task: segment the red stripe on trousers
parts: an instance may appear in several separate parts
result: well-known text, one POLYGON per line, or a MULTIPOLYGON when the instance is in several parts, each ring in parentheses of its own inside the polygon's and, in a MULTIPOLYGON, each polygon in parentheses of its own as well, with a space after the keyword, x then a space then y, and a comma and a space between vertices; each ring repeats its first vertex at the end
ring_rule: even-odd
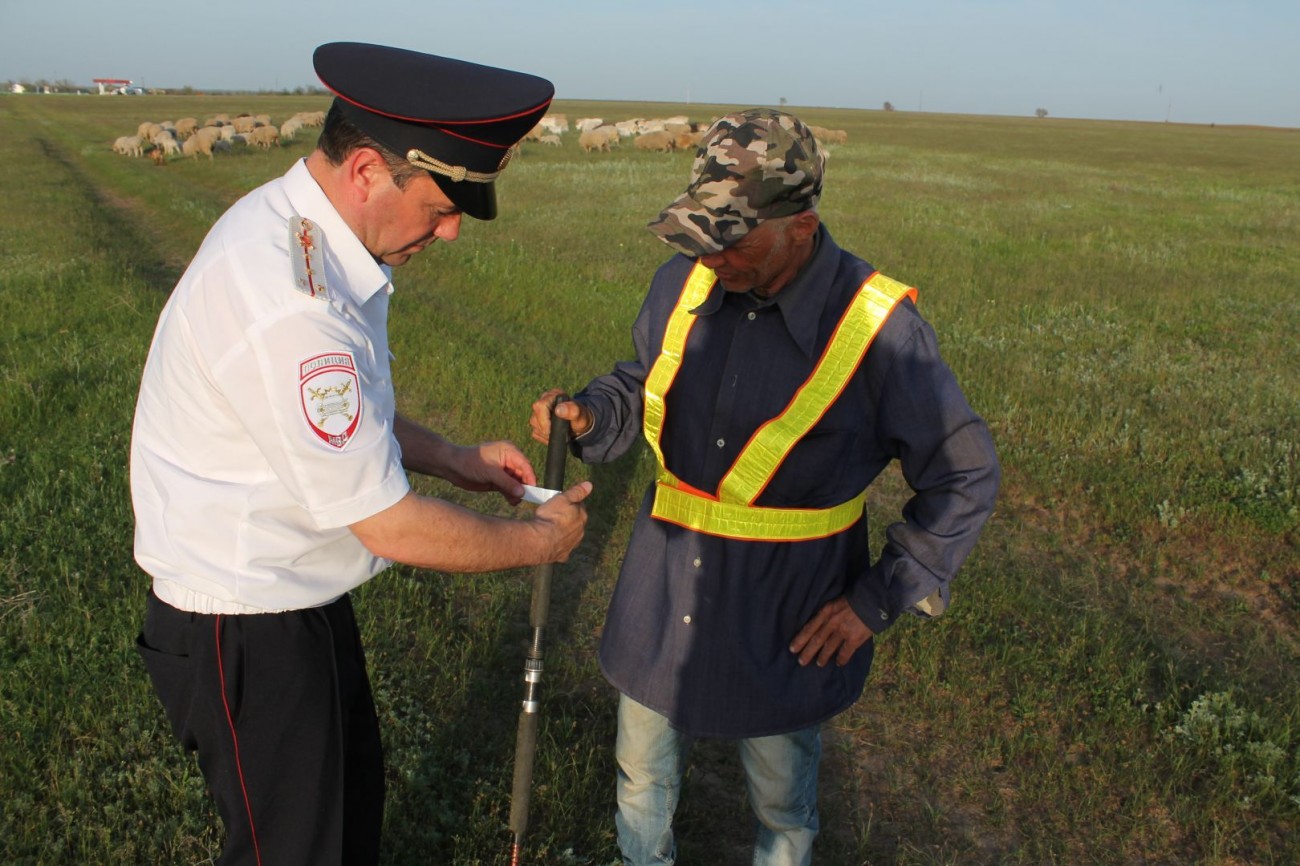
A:
POLYGON ((221 641, 221 621, 222 617, 219 613, 215 618, 215 628, 218 669, 222 701, 231 735, 237 772, 249 822, 256 862, 261 866, 262 861, 250 802, 245 782, 237 734, 227 697, 221 641))

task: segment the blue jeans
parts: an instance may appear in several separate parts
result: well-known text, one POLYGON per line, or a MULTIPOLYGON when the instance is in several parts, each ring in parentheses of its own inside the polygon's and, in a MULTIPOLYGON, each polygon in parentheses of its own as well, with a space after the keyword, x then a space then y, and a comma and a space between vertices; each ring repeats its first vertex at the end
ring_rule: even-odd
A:
MULTIPOLYGON (((672 820, 679 799, 681 782, 692 739, 671 727, 666 718, 622 694, 620 698, 616 749, 618 810, 616 820, 619 846, 626 866, 665 866, 675 863, 676 849, 672 820)), ((749 801, 757 823, 753 866, 809 866, 812 846, 819 829, 816 795, 820 748, 819 728, 815 726, 788 734, 738 740, 738 745, 749 801)))

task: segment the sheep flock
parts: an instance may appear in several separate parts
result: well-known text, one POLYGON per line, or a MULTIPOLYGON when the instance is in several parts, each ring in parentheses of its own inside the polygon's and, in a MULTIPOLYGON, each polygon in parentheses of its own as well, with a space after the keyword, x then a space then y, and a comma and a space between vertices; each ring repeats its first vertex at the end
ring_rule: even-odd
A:
POLYGON ((113 152, 132 157, 149 157, 159 166, 173 156, 213 159, 216 154, 233 152, 237 148, 255 147, 266 150, 293 139, 302 129, 324 125, 324 111, 298 112, 278 125, 274 124, 269 115, 218 114, 206 119, 201 123, 193 117, 158 122, 146 121, 139 124, 135 134, 118 137, 112 146, 113 152))
MULTIPOLYGON (((214 158, 217 154, 233 152, 237 148, 255 147, 268 150, 294 138, 304 128, 323 126, 325 111, 298 112, 277 126, 267 114, 217 114, 201 122, 190 116, 174 121, 142 122, 134 134, 117 138, 113 145, 114 152, 136 158, 147 156, 160 166, 170 157, 214 158)), ((578 145, 585 154, 610 152, 629 139, 634 149, 667 153, 678 151, 694 152, 708 123, 695 123, 682 115, 665 118, 635 118, 611 122, 595 117, 579 118, 571 124, 564 114, 547 114, 525 137, 524 142, 555 147, 576 136, 578 145)), ((848 140, 845 131, 811 126, 813 133, 822 145, 843 144, 848 140)))
MULTIPOLYGON (((693 153, 709 123, 692 123, 686 115, 652 119, 636 118, 612 122, 596 117, 579 118, 571 124, 564 114, 548 114, 525 136, 525 140, 551 146, 561 146, 566 136, 576 132, 578 145, 584 153, 609 152, 628 139, 636 149, 660 152, 689 151, 693 153)), ((847 143, 847 133, 843 130, 833 130, 815 126, 809 127, 822 145, 847 143)))

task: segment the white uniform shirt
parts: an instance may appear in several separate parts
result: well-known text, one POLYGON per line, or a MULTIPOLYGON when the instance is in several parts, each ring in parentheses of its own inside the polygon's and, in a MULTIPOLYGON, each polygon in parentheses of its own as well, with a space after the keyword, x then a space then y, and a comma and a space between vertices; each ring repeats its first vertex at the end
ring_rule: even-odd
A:
POLYGON ((258 613, 320 606, 359 585, 391 564, 372 555, 347 527, 394 504, 410 490, 393 432, 394 402, 386 333, 391 270, 375 261, 344 222, 300 160, 288 173, 241 198, 212 228, 162 312, 143 373, 131 443, 131 488, 136 519, 135 556, 161 599, 178 608, 207 613, 258 613), (314 285, 324 282, 327 300, 296 287, 308 259, 301 239, 289 227, 300 216, 312 222, 314 285))

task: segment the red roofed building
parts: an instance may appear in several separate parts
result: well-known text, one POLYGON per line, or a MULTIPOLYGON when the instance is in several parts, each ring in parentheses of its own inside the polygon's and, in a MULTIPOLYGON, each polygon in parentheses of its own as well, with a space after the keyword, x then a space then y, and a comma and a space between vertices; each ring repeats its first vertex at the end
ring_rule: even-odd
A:
POLYGON ((127 79, 96 78, 91 81, 98 86, 100 95, 117 93, 133 83, 134 81, 127 79))

